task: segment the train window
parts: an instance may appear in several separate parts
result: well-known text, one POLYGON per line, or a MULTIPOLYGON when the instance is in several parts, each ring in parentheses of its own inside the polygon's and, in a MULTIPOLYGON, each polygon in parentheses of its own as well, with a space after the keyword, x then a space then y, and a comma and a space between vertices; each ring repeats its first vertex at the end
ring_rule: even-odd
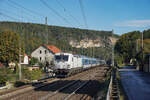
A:
POLYGON ((61 60, 61 56, 55 56, 55 60, 61 60))
POLYGON ((55 58, 55 60, 60 61, 60 60, 63 61, 68 61, 68 57, 70 56, 66 55, 56 55, 55 58))
POLYGON ((64 55, 63 58, 64 61, 68 61, 68 55, 64 55))

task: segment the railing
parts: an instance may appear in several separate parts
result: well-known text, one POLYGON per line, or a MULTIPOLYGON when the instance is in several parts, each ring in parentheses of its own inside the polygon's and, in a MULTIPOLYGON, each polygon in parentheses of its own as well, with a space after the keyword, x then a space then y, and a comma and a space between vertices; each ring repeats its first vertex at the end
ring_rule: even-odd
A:
POLYGON ((111 77, 108 89, 107 94, 106 100, 110 100, 110 98, 112 90, 112 74, 111 77))

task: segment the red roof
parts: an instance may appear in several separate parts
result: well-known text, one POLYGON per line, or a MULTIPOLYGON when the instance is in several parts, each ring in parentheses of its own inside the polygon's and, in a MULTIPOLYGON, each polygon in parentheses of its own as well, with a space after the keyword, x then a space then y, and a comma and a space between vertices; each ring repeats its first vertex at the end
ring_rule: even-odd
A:
POLYGON ((45 47, 54 53, 60 53, 62 51, 56 47, 57 46, 51 45, 44 45, 45 47))
POLYGON ((28 56, 25 52, 24 55, 24 56, 28 56))

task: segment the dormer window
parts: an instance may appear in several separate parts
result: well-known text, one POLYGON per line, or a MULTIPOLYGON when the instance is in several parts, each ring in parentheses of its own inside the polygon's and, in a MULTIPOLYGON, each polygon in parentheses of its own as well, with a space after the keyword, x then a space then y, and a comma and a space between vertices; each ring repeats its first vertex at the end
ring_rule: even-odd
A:
POLYGON ((42 53, 41 49, 40 51, 40 55, 42 53))
POLYGON ((45 50, 45 55, 47 52, 47 50, 45 50))

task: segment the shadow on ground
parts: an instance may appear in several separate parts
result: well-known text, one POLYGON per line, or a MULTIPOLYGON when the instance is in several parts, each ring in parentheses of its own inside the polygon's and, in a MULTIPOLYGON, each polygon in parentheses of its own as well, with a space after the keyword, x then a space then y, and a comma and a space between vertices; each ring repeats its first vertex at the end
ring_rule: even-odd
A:
MULTIPOLYGON (((87 84, 74 94, 82 94, 87 95, 91 97, 93 97, 99 92, 104 91, 104 87, 108 87, 106 86, 106 82, 105 81, 101 82, 100 82, 96 80, 91 80, 87 83, 89 84, 87 84)), ((65 85, 73 82, 77 80, 60 80, 50 83, 47 85, 43 87, 39 88, 36 87, 36 85, 32 85, 35 86, 35 91, 45 91, 54 92, 61 88, 62 87, 66 86, 65 85)), ((64 89, 66 90, 60 91, 59 92, 67 94, 71 94, 72 92, 73 91, 69 90, 73 88, 71 86, 70 89, 68 87, 66 88, 64 89)), ((88 81, 89 80, 80 80, 79 79, 80 83, 84 83, 88 81)), ((42 83, 43 85, 47 83, 42 83)))

